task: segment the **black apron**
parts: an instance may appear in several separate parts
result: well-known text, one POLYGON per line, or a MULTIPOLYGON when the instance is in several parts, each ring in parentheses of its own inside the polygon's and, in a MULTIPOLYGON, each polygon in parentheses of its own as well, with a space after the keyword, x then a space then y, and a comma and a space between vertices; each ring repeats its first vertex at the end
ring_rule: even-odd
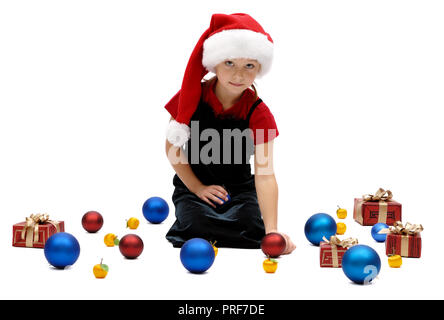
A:
POLYGON ((219 185, 224 187, 232 198, 223 204, 215 203, 216 208, 212 207, 189 190, 176 174, 173 179, 173 184, 175 188, 172 198, 175 208, 176 220, 165 237, 176 247, 180 247, 189 239, 199 237, 216 243, 216 247, 253 248, 260 248, 260 242, 265 234, 265 230, 257 199, 254 177, 251 173, 250 158, 254 153, 254 144, 249 131, 243 131, 249 128, 249 120, 255 108, 262 102, 259 98, 251 107, 245 120, 231 117, 216 117, 211 106, 201 100, 196 111, 190 121, 198 121, 199 130, 192 130, 197 122, 192 123, 191 137, 186 145, 185 152, 193 172, 204 185, 219 185), (202 132, 207 129, 215 130, 220 138, 220 149, 213 154, 214 148, 209 147, 213 139, 208 137, 208 141, 199 141, 202 132), (237 129, 244 134, 242 139, 231 138, 231 142, 224 138, 224 129, 230 129, 225 134, 237 129), (201 159, 201 152, 214 162, 209 164, 208 159, 201 159), (232 151, 227 156, 227 150, 232 151), (226 145, 231 144, 231 149, 226 145))

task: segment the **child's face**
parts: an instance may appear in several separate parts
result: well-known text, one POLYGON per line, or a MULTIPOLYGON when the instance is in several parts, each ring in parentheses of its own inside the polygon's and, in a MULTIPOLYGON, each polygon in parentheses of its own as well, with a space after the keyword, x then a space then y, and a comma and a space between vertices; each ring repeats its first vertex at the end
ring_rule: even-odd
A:
POLYGON ((236 59, 226 60, 218 64, 215 68, 216 73, 218 81, 226 90, 234 95, 238 95, 242 93, 245 89, 249 88, 253 83, 257 75, 260 70, 260 65, 257 60, 238 58, 240 59, 236 59))

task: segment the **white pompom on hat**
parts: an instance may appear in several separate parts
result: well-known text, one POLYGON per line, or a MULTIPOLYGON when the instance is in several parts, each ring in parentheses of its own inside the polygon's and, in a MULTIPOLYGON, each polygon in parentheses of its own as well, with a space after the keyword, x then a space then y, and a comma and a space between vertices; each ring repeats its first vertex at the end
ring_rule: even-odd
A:
POLYGON ((262 76, 270 70, 273 58, 273 41, 269 34, 265 32, 259 23, 247 14, 242 13, 230 14, 232 15, 220 14, 213 14, 209 28, 202 34, 191 55, 187 65, 181 87, 179 99, 171 99, 166 106, 173 103, 177 104, 177 114, 174 120, 171 120, 167 129, 167 138, 170 143, 176 146, 181 147, 189 140, 190 134, 189 124, 192 116, 196 110, 201 97, 201 82, 204 76, 209 72, 215 72, 215 67, 220 63, 228 59, 244 58, 257 60, 261 66, 258 76, 262 76))

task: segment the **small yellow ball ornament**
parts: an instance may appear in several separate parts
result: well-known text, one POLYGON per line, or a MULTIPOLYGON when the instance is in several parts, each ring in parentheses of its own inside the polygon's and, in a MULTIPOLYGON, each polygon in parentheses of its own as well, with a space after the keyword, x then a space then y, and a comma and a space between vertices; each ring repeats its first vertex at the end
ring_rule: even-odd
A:
POLYGON ((336 234, 341 235, 343 235, 346 231, 346 224, 341 222, 338 222, 337 225, 337 230, 336 234))
POLYGON ((132 217, 128 220, 127 221, 127 228, 133 229, 137 229, 139 225, 139 220, 137 218, 133 217, 132 217))
POLYGON ((391 268, 400 268, 402 264, 402 257, 399 255, 390 255, 388 259, 388 263, 391 268))
POLYGON ((107 265, 102 263, 103 262, 103 258, 100 263, 101 264, 96 264, 93 268, 93 273, 96 278, 101 279, 105 278, 109 270, 109 269, 107 265))
POLYGON ((114 246, 119 244, 119 241, 116 235, 112 233, 109 233, 105 235, 104 239, 104 243, 109 247, 114 247, 114 246))
POLYGON ((263 264, 263 268, 266 273, 275 273, 275 272, 277 269, 278 263, 276 260, 268 258, 269 259, 264 260, 263 264))
POLYGON ((339 207, 338 205, 338 208, 336 212, 339 219, 345 219, 347 216, 347 210, 339 207))

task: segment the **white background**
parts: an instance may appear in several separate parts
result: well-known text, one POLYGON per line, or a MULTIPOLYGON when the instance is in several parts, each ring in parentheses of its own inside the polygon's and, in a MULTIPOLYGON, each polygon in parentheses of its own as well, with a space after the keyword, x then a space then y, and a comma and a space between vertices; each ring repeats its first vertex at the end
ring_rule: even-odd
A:
POLYGON ((443 153, 442 149, 444 93, 444 4, 440 1, 176 1, 89 1, 1 1, 0 8, 0 194, 1 229, 0 298, 56 299, 233 299, 444 298, 442 275, 443 153), (275 143, 275 168, 279 189, 279 228, 290 235, 298 247, 293 254, 280 258, 277 272, 271 276, 262 270, 263 255, 260 250, 221 249, 212 268, 204 275, 192 275, 181 266, 178 249, 173 248, 163 237, 174 221, 174 207, 171 201, 173 170, 164 154, 165 130, 170 115, 162 107, 179 89, 188 58, 197 40, 209 24, 212 13, 230 13, 247 12, 258 20, 275 41, 275 59, 271 73, 256 82, 259 94, 274 114, 280 133, 275 143), (376 249, 382 258, 382 270, 373 284, 366 286, 353 285, 339 269, 320 269, 318 248, 310 245, 304 235, 304 223, 313 213, 326 212, 334 216, 337 204, 348 209, 346 237, 353 236, 376 249), (392 190, 395 199, 403 204, 403 221, 423 224, 423 256, 419 259, 405 259, 401 269, 389 269, 383 245, 374 242, 370 236, 370 227, 362 227, 352 220, 353 198, 376 191, 380 187, 392 190), (67 231, 76 236, 81 246, 81 255, 73 266, 62 272, 49 267, 42 249, 12 248, 12 226, 31 213, 48 212, 53 219, 65 221, 67 231), (102 239, 109 231, 121 236, 131 231, 125 229, 125 218, 138 217, 142 223, 136 232, 145 241, 144 253, 135 261, 123 259, 117 248, 106 248, 102 239), (141 210, 143 202, 150 196, 161 196, 170 204, 170 215, 162 225, 153 225, 144 220, 141 210), (102 212, 105 225, 97 234, 88 234, 81 228, 81 216, 90 209, 102 212), (102 257, 111 269, 106 280, 95 280, 91 269, 102 257))

